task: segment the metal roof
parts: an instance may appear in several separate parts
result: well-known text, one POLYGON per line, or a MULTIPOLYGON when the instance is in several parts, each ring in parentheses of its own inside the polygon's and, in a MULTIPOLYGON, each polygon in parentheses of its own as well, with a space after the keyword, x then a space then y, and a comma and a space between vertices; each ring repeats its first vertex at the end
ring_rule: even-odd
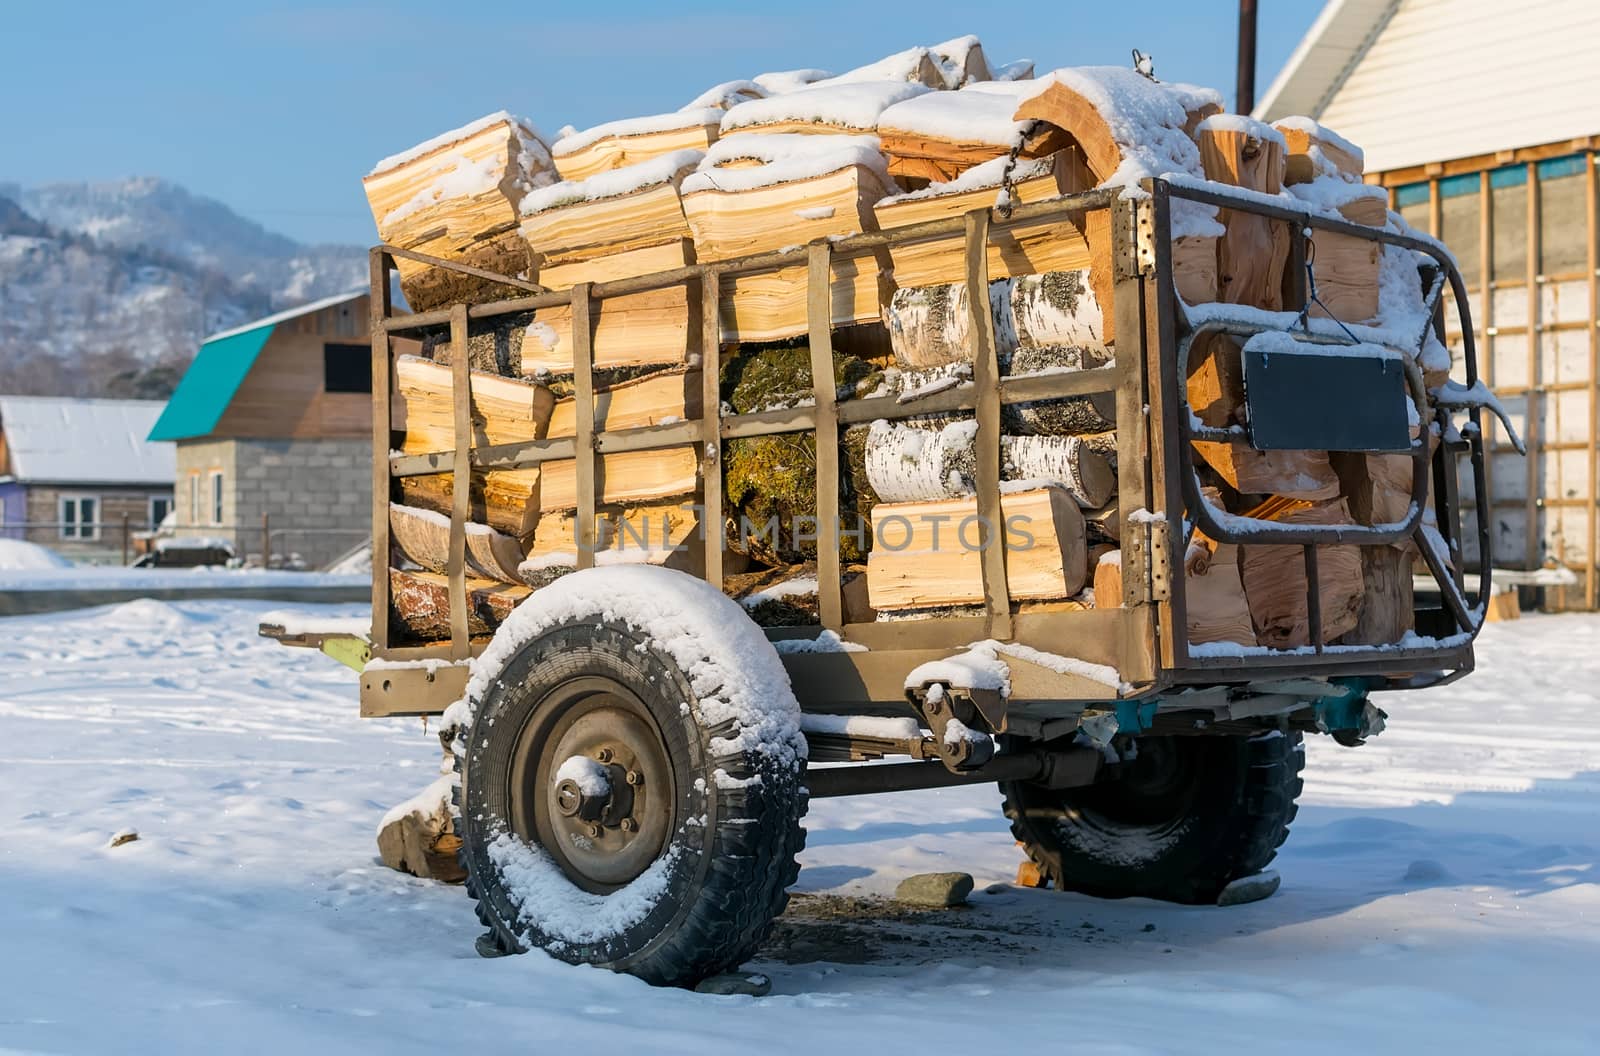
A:
POLYGON ((1319 116, 1399 5, 1401 0, 1329 0, 1253 111, 1257 119, 1272 120, 1291 115, 1319 116))
POLYGON ((4 434, 12 475, 21 483, 155 485, 171 486, 175 480, 175 449, 146 439, 163 408, 161 401, 89 399, 49 397, 0 396, 0 431, 4 434))
POLYGON ((211 434, 276 327, 281 323, 363 297, 367 291, 362 289, 326 298, 258 320, 245 326, 214 334, 205 341, 149 434, 149 440, 172 441, 203 437, 211 434))

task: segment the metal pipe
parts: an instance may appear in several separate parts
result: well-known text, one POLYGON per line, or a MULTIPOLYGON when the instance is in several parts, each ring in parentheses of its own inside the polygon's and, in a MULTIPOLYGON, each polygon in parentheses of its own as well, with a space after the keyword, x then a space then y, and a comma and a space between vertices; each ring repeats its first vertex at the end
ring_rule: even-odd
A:
POLYGON ((805 780, 812 799, 947 787, 1003 781, 1029 781, 1037 779, 1045 772, 1047 754, 1040 752, 1002 754, 980 768, 964 772, 953 772, 937 761, 888 764, 853 765, 808 770, 805 780))
POLYGON ((1236 111, 1241 114, 1250 114, 1254 107, 1255 98, 1257 7, 1256 0, 1241 0, 1239 13, 1236 96, 1236 111))

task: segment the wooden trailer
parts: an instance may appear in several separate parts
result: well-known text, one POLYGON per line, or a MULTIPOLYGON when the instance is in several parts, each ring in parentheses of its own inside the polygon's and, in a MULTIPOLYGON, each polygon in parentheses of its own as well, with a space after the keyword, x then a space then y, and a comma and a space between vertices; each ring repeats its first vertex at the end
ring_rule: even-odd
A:
MULTIPOLYGON (((707 886, 722 882, 704 863, 730 853, 729 890, 705 897, 766 900, 750 912, 769 917, 783 906, 804 798, 999 781, 1018 837, 1057 887, 1204 902, 1270 858, 1292 813, 1302 732, 1326 732, 1354 745, 1383 726, 1369 693, 1441 684, 1469 671, 1489 589, 1488 526, 1460 524, 1459 486, 1483 493, 1482 397, 1470 326, 1464 326, 1465 382, 1425 381, 1416 359, 1426 331, 1382 349, 1371 332, 1308 316, 1307 246, 1341 239, 1414 251, 1432 262, 1417 277, 1435 327, 1447 296, 1466 320, 1466 291, 1451 257, 1438 243, 1208 182, 1151 180, 1136 195, 1105 188, 807 245, 560 290, 386 245, 372 250, 374 624, 366 644, 282 626, 262 633, 339 652, 360 671, 363 716, 448 714, 462 770, 463 851, 492 953, 543 945, 557 955, 681 985, 748 956, 750 938, 693 916, 707 886), (654 647, 597 611, 585 621, 519 627, 519 640, 474 631, 469 526, 473 470, 525 470, 555 459, 575 462, 576 583, 596 565, 597 476, 607 456, 692 446, 700 471, 701 532, 683 573, 723 591, 726 549, 720 467, 730 440, 789 433, 815 435, 817 537, 830 540, 840 531, 840 432, 856 424, 964 412, 976 416, 974 516, 984 525, 1003 525, 1010 491, 1001 485, 1002 417, 1014 405, 1090 395, 1115 401, 1118 562, 1093 569, 1096 590, 1121 593, 1092 607, 1019 604, 1011 595, 1006 546, 977 547, 982 606, 973 615, 853 622, 837 546, 817 547, 818 618, 814 626, 755 629, 734 612, 727 634, 771 640, 783 677, 764 685, 775 701, 794 699, 805 744, 690 768, 644 729, 677 723, 619 675, 595 693, 617 703, 592 752, 546 761, 514 729, 540 730, 540 699, 568 708, 571 681, 541 682, 573 650, 654 647), (834 294, 864 260, 934 236, 960 241, 974 355, 970 383, 843 401, 833 382, 834 294), (1083 370, 1002 375, 989 303, 990 247, 1021 224, 1109 232, 1115 361, 1083 370), (621 429, 596 428, 592 322, 610 299, 677 289, 693 307, 687 339, 702 387, 695 417, 621 429), (475 444, 468 342, 475 326, 551 306, 571 311, 573 435, 475 444), (803 267, 814 397, 807 406, 728 414, 717 385, 724 319, 718 303, 741 278, 803 267), (1246 456, 1311 449, 1377 453, 1405 485, 1399 504, 1333 517, 1221 509, 1200 476, 1207 443, 1246 456), (1181 299, 1171 213, 1183 201, 1251 215, 1289 232, 1282 311, 1181 299), (417 647, 391 637, 391 499, 406 479, 439 474, 453 479, 442 614, 449 638, 417 647), (1192 565, 1199 540, 1209 561, 1238 550, 1304 595, 1303 645, 1191 645, 1188 606, 1202 603, 1192 565), (1140 818, 1169 809, 1165 780, 1216 781, 1236 772, 1271 788, 1233 788, 1213 815, 1181 818, 1193 837, 1241 849, 1180 871, 1089 863, 1071 826, 1099 816, 1105 835, 1135 831, 1114 804, 1136 801, 1140 818), (1409 543, 1438 584, 1440 603, 1412 600, 1402 621, 1363 644, 1328 640, 1325 566, 1347 546, 1373 552, 1409 543), (551 858, 573 884, 594 896, 620 897, 679 850, 701 865, 673 858, 667 898, 626 935, 576 941, 504 880, 514 847, 534 847, 524 873, 551 858), (416 455, 394 450, 395 339, 444 331, 452 348, 453 450, 416 455), (525 296, 405 315, 393 312, 387 295, 396 261, 427 265, 525 290, 525 296), (1248 413, 1243 421, 1205 422, 1192 405, 1191 364, 1219 333, 1244 342, 1248 413), (647 799, 655 766, 677 774, 678 807, 647 799), (1465 589, 1465 530, 1483 556, 1473 592, 1465 589), (685 817, 716 830, 685 851, 685 817), (980 677, 993 660, 1004 676, 980 677)), ((688 738, 714 756, 719 741, 703 728, 688 738)))

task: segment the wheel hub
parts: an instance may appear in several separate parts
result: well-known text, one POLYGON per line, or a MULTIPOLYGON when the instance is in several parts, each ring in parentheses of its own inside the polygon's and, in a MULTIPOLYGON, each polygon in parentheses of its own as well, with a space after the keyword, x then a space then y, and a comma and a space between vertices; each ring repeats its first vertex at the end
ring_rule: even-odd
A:
POLYGON ((574 884, 597 893, 611 892, 636 878, 665 850, 673 830, 676 797, 666 746, 644 706, 629 691, 606 680, 587 680, 552 703, 545 723, 536 723, 521 772, 513 781, 513 798, 519 802, 512 825, 523 838, 534 838, 554 857, 574 884))

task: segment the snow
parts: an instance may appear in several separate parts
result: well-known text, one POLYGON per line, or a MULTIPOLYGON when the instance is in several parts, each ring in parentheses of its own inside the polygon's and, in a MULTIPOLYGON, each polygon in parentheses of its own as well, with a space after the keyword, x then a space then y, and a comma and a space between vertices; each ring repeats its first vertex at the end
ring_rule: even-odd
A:
MULTIPOLYGON (((1102 117, 1123 158, 1119 166, 1100 186, 1124 188, 1125 193, 1136 191, 1141 180, 1177 173, 1204 178, 1198 146, 1184 130, 1189 112, 1211 104, 1220 105, 1220 96, 1214 91, 1185 85, 1156 83, 1127 67, 1088 66, 1056 69, 1031 83, 1041 92, 1056 82, 1082 96, 1102 117)), ((1179 200, 1172 204, 1172 237, 1222 235, 1214 207, 1179 200)))
POLYGON ((1305 133, 1314 140, 1326 143, 1350 155, 1360 167, 1364 167, 1364 150, 1325 126, 1306 116, 1288 116, 1275 121, 1274 126, 1279 129, 1291 129, 1305 133))
POLYGON ((0 538, 0 570, 13 571, 34 571, 68 569, 73 567, 73 563, 43 546, 17 539, 0 538))
POLYGON ((284 610, 280 609, 263 613, 260 618, 260 624, 280 627, 286 636, 306 636, 317 635, 338 636, 349 635, 366 638, 371 634, 371 620, 367 617, 330 618, 318 610, 284 610))
POLYGON ((916 718, 860 715, 833 715, 810 714, 801 716, 801 729, 809 733, 845 735, 893 740, 919 740, 925 735, 921 725, 916 718))
POLYGON ((721 132, 726 134, 735 130, 785 122, 802 122, 872 132, 880 115, 887 107, 930 91, 923 84, 911 82, 887 81, 844 82, 835 79, 786 93, 743 103, 728 110, 721 124, 721 132))
POLYGON ((772 585, 753 592, 739 599, 741 605, 747 609, 753 609, 764 603, 791 597, 815 596, 818 591, 818 581, 816 575, 802 575, 772 585))
POLYGON ((975 643, 964 652, 918 665, 905 677, 905 688, 915 690, 937 683, 956 689, 997 690, 1007 697, 1010 691, 1009 670, 997 653, 993 641, 975 643))
POLYGON ((814 638, 795 638, 778 640, 771 643, 776 652, 782 655, 806 653, 830 653, 863 652, 868 651, 867 647, 859 643, 845 641, 834 630, 824 630, 814 638))
POLYGON ((575 784, 585 797, 603 798, 609 795, 611 787, 610 772, 607 767, 596 760, 582 755, 573 755, 564 760, 556 772, 554 780, 558 783, 570 780, 575 784))
POLYGON ((748 133, 721 139, 706 152, 696 171, 684 178, 680 190, 685 194, 709 190, 729 192, 742 191, 821 176, 853 166, 861 166, 874 173, 886 187, 894 188, 876 136, 748 133), (758 166, 721 168, 734 161, 758 161, 758 166))
POLYGON ((54 484, 132 484, 172 486, 176 478, 175 445, 146 440, 165 406, 163 401, 11 396, 0 396, 0 427, 9 459, 0 459, 0 469, 21 481, 54 484))
POLYGON ((474 710, 498 674, 526 643, 557 624, 577 620, 616 620, 647 636, 680 666, 699 698, 691 703, 702 726, 708 729, 730 724, 729 731, 711 741, 716 754, 742 752, 768 757, 774 766, 797 766, 805 756, 805 744, 798 727, 798 708, 780 660, 759 628, 746 617, 739 605, 701 580, 676 571, 645 565, 625 565, 582 570, 562 577, 532 594, 502 623, 485 651, 473 661, 465 696, 446 713, 445 722, 464 730, 470 728, 474 710))
POLYGON ((1013 121, 1012 117, 1021 101, 1034 93, 1034 87, 1029 82, 977 82, 958 91, 927 93, 896 104, 883 111, 878 120, 878 128, 956 142, 985 144, 1008 148, 1017 143, 1030 123, 1013 121))
POLYGON ((1281 331, 1265 331, 1250 337, 1243 348, 1247 351, 1260 352, 1269 364, 1271 355, 1309 355, 1339 358, 1372 358, 1398 362, 1402 358, 1400 353, 1394 349, 1368 342, 1361 342, 1354 344, 1329 344, 1297 339, 1292 333, 1281 331))
POLYGON ((1197 133, 1207 131, 1222 133, 1240 134, 1252 138, 1275 144, 1287 154, 1288 147, 1283 135, 1278 129, 1266 123, 1241 114, 1222 113, 1212 115, 1201 121, 1197 127, 1197 133))
POLYGON ((1108 665, 1094 663, 1076 658, 1042 651, 1019 643, 1002 643, 991 640, 984 643, 1000 656, 1007 656, 1044 667, 1059 674, 1075 676, 1102 684, 1119 696, 1127 694, 1132 687, 1122 679, 1117 669, 1108 665))
POLYGON ((680 112, 688 113, 706 108, 725 110, 741 102, 756 98, 763 98, 769 93, 762 85, 753 80, 733 80, 716 85, 704 92, 682 108, 680 112))
MULTIPOLYGON (((377 864, 372 831, 389 806, 411 795, 438 764, 438 737, 415 719, 357 719, 355 674, 322 656, 255 638, 262 605, 206 601, 173 606, 177 629, 107 610, 0 620, 0 648, 10 672, 0 699, 8 739, 0 772, 0 907, 9 957, 0 960, 0 1046, 58 1053, 216 1050, 219 1037, 241 1051, 436 1053, 440 1036, 418 1024, 447 1022, 451 1046, 495 1052, 520 1037, 557 1051, 592 1049, 599 1037, 649 1053, 729 1054, 852 1051, 901 1056, 929 1051, 927 1037, 905 1031, 904 1008, 977 1008, 1003 994, 1004 1016, 949 1015, 939 1021, 939 1049, 1014 1048, 1058 1050, 1065 1036, 1089 1052, 1228 1053, 1283 1045, 1308 1056, 1513 1052, 1586 1054, 1594 1049, 1593 972, 1600 945, 1600 616, 1534 616, 1489 626, 1480 639, 1479 670, 1451 687, 1377 697, 1390 728, 1359 750, 1309 738, 1302 808, 1274 868, 1283 886, 1270 900, 1224 909, 1093 898, 1010 887, 1019 861, 993 785, 811 801, 796 907, 825 895, 886 896, 910 873, 962 869, 978 881, 968 908, 895 921, 844 920, 848 950, 822 962, 788 963, 767 952, 746 967, 772 977, 773 996, 758 1000, 653 989, 630 977, 564 965, 542 954, 482 961, 470 944, 482 930, 462 889, 397 874, 377 864), (107 838, 126 829, 141 838, 112 849, 107 838)), ((329 616, 359 617, 364 607, 337 606, 329 616)))
POLYGON ((455 773, 443 774, 414 795, 396 804, 385 813, 376 826, 376 831, 381 832, 392 824, 414 814, 424 818, 431 817, 451 809, 454 791, 459 782, 459 777, 455 773))
MULTIPOLYGON (((531 134, 539 149, 543 150, 543 138, 533 124, 526 119, 502 110, 485 116, 458 128, 442 133, 406 150, 385 158, 377 163, 368 174, 369 178, 388 171, 469 138, 499 123, 508 123, 511 127, 531 134)), ((549 160, 547 155, 543 160, 544 167, 548 167, 549 160)))
POLYGON ((592 894, 573 885, 543 847, 527 844, 508 832, 497 837, 488 847, 490 857, 499 869, 507 892, 520 911, 519 922, 544 934, 569 943, 593 943, 622 932, 645 919, 663 896, 678 852, 675 846, 624 887, 605 895, 592 894))
MULTIPOLYGON (((972 191, 1001 187, 1012 159, 1007 156, 994 158, 965 170, 953 180, 933 183, 919 190, 884 198, 878 203, 878 207, 909 201, 929 199, 972 191)), ((1038 159, 1018 159, 1012 168, 1010 177, 1013 184, 1052 174, 1054 164, 1050 158, 1038 159)))
POLYGON ((696 100, 699 105, 692 104, 678 111, 640 117, 611 121, 563 136, 553 145, 551 152, 556 157, 565 157, 581 151, 603 139, 639 136, 702 126, 717 126, 722 119, 723 108, 696 100))
POLYGON ((817 82, 826 80, 834 76, 828 71, 810 68, 764 73, 751 79, 769 95, 778 95, 799 90, 817 82))
POLYGON ((695 150, 679 150, 630 165, 600 173, 580 181, 565 181, 535 190, 524 197, 519 207, 521 215, 528 216, 569 205, 632 194, 660 184, 676 184, 686 172, 699 163, 705 152, 695 150))
POLYGON ((26 569, 0 569, 0 591, 95 591, 178 590, 187 589, 252 591, 310 587, 357 588, 370 585, 371 574, 346 574, 210 567, 148 569, 116 566, 71 565, 63 568, 26 569))

